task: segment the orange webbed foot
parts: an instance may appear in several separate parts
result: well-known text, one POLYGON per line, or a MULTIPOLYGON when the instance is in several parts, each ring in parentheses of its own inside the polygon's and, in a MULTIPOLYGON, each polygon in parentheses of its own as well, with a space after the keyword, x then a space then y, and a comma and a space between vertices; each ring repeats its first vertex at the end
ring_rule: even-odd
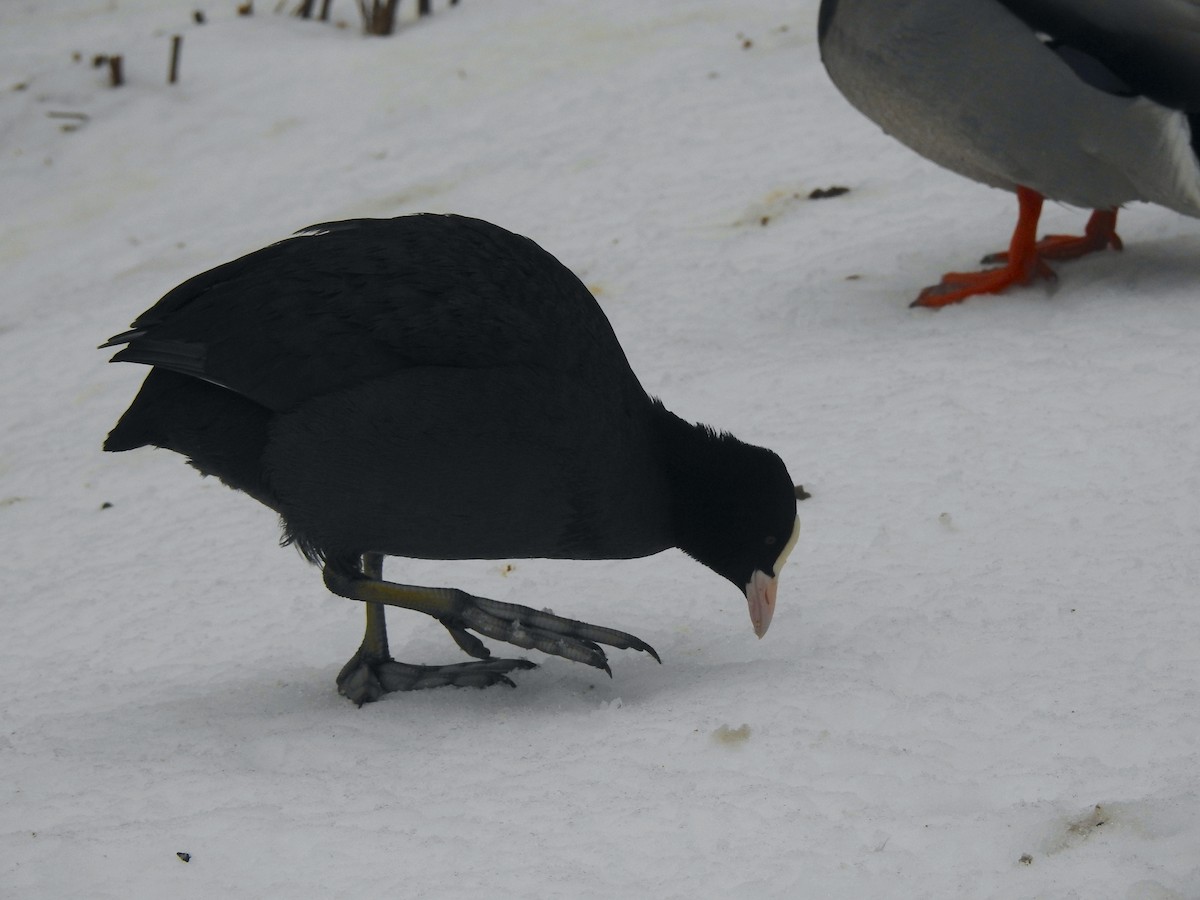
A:
POLYGON ((1037 278, 1054 281, 1058 275, 1037 254, 1020 264, 975 272, 954 272, 945 274, 940 283, 923 289, 916 300, 909 304, 913 307, 936 308, 960 302, 974 295, 999 293, 1014 285, 1027 285, 1037 278))
POLYGON ((1037 242, 1036 229, 1043 202, 1042 194, 1028 188, 1018 187, 1019 216, 1008 251, 989 255, 983 259, 983 264, 1000 267, 977 272, 954 272, 945 274, 940 283, 924 289, 911 305, 915 307, 938 308, 961 301, 975 295, 998 293, 1014 285, 1026 285, 1039 278, 1054 281, 1057 276, 1046 260, 1067 260, 1109 248, 1120 250, 1123 245, 1115 230, 1117 209, 1095 210, 1089 220, 1083 236, 1050 235, 1037 242))
MULTIPOLYGON (((1084 235, 1047 235, 1037 242, 1034 249, 1043 259, 1056 260, 1070 260, 1110 248, 1116 251, 1123 250, 1123 243, 1116 231, 1117 209, 1094 211, 1087 224, 1084 235)), ((982 261, 985 265, 1006 263, 1009 255, 1007 251, 987 255, 982 261)))

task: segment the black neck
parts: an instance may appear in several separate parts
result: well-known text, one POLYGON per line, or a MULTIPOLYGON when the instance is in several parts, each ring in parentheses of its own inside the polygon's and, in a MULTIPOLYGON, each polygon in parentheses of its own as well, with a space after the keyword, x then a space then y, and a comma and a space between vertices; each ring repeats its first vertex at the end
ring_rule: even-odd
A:
POLYGON ((729 434, 719 432, 707 426, 689 423, 654 402, 664 440, 663 463, 667 476, 671 510, 671 523, 675 546, 699 561, 719 572, 728 549, 726 529, 736 524, 729 519, 738 505, 740 487, 734 475, 744 469, 747 446, 729 434))

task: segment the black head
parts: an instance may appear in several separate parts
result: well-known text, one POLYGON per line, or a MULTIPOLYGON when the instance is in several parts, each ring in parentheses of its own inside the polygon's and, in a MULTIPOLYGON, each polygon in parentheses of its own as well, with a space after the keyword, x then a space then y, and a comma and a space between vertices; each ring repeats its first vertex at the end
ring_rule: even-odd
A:
POLYGON ((799 521, 796 515, 796 488, 782 460, 772 452, 702 426, 689 426, 694 432, 675 462, 679 476, 674 481, 674 513, 678 547, 729 581, 746 594, 755 631, 761 637, 768 627, 774 606, 776 579, 799 533, 799 521))

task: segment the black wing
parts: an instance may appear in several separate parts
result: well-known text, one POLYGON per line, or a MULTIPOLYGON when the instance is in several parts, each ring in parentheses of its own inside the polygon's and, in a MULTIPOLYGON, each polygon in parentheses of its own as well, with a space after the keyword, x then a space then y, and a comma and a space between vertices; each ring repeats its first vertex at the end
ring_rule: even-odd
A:
POLYGON ((482 220, 429 214, 387 219, 359 219, 314 226, 290 238, 192 278, 170 292, 135 321, 131 328, 102 346, 126 345, 112 359, 148 364, 210 381, 277 411, 289 410, 306 399, 413 366, 472 368, 520 365, 585 371, 595 358, 625 359, 608 322, 590 293, 568 269, 531 241, 482 220))
POLYGON ((1054 47, 1069 48, 1064 58, 1088 83, 1100 69, 1083 61, 1080 55, 1091 57, 1136 93, 1169 107, 1193 114, 1200 113, 1200 3, 1195 0, 999 0, 1004 6, 1036 30, 1049 36, 1054 47))

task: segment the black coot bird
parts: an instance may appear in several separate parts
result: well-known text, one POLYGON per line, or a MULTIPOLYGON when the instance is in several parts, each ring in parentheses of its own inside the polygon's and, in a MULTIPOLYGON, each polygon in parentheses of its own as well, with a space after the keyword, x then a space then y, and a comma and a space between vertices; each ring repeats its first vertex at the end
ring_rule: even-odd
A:
POLYGON ((495 659, 472 632, 609 670, 601 644, 657 653, 633 635, 450 589, 410 586, 382 580, 383 555, 430 559, 521 558, 615 559, 641 557, 677 546, 745 591, 755 632, 765 633, 775 606, 777 576, 798 536, 794 485, 778 455, 677 417, 642 389, 599 305, 575 275, 534 243, 487 222, 458 216, 424 214, 385 220, 363 219, 323 224, 193 278, 170 292, 104 347, 125 345, 112 359, 153 366, 136 398, 109 435, 103 449, 117 452, 151 444, 181 453, 200 471, 246 493, 280 514, 285 539, 322 568, 331 592, 367 603, 364 643, 337 678, 341 693, 361 704, 392 690, 513 683, 505 674, 533 663, 495 659), (389 656, 382 604, 424 612, 440 621, 474 662, 434 667, 398 663, 389 656))

